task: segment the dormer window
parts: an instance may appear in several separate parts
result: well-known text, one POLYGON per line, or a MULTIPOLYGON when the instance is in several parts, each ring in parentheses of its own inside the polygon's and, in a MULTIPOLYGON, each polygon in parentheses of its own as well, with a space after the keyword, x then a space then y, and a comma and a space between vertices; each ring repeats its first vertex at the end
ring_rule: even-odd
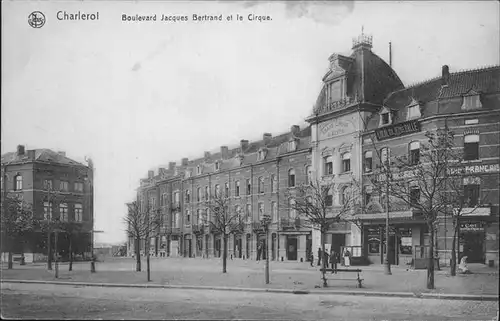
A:
POLYGON ((288 151, 291 152, 296 150, 297 146, 297 142, 294 138, 293 140, 290 140, 288 144, 288 151))
POLYGON ((267 154, 267 150, 263 148, 261 148, 260 150, 259 148, 258 155, 258 161, 261 161, 265 159, 267 154))
POLYGON ((382 126, 390 125, 392 122, 392 117, 390 109, 386 108, 388 107, 383 107, 380 113, 380 120, 379 124, 380 128, 382 126))
POLYGON ((201 168, 201 166, 199 165, 196 167, 197 175, 200 175, 202 171, 201 168))
POLYGON ((221 162, 217 161, 215 163, 215 170, 218 171, 220 170, 220 163, 221 162))
POLYGON ((420 103, 414 99, 413 98, 411 102, 407 107, 407 120, 409 120, 422 117, 421 116, 420 107, 420 103))
POLYGON ((480 100, 480 94, 473 90, 471 90, 463 96, 463 103, 461 107, 462 110, 470 110, 483 108, 480 100))

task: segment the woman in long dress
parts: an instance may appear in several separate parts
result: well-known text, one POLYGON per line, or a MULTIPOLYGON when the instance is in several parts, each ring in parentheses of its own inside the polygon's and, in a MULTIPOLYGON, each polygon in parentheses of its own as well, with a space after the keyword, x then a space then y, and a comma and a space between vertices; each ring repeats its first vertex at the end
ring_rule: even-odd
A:
POLYGON ((350 267, 350 253, 347 249, 344 254, 344 263, 345 267, 350 267))

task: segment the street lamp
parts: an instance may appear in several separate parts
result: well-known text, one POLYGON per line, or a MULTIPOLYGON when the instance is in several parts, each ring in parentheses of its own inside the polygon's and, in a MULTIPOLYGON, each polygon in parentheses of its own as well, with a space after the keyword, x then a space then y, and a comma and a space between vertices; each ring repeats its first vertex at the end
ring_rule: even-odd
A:
POLYGON ((265 248, 266 252, 265 276, 265 280, 266 284, 269 284, 269 249, 268 251, 269 245, 268 247, 269 238, 268 234, 269 230, 269 225, 271 222, 271 216, 267 214, 265 214, 261 219, 261 223, 264 229, 266 238, 265 248))

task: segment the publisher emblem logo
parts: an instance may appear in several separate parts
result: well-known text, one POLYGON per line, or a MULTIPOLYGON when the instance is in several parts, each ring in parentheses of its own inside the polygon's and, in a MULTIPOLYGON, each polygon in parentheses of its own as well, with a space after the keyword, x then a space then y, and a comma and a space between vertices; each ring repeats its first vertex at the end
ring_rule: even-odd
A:
POLYGON ((39 11, 33 11, 28 17, 28 22, 31 27, 36 28, 41 28, 45 23, 46 19, 43 13, 39 11))

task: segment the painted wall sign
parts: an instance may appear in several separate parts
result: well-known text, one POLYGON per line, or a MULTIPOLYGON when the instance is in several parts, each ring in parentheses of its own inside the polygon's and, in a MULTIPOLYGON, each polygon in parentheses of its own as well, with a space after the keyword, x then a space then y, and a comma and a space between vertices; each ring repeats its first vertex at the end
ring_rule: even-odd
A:
POLYGON ((378 140, 382 140, 400 136, 405 135, 416 132, 419 132, 421 129, 420 124, 417 120, 409 121, 381 128, 375 129, 375 133, 378 140))
POLYGON ((345 117, 342 117, 335 119, 330 120, 318 125, 320 139, 330 138, 349 133, 356 131, 355 120, 355 116, 349 116, 345 117))
POLYGON ((490 164, 488 165, 475 165, 459 167, 451 168, 448 169, 448 174, 450 175, 465 174, 486 173, 500 172, 500 164, 490 164))

